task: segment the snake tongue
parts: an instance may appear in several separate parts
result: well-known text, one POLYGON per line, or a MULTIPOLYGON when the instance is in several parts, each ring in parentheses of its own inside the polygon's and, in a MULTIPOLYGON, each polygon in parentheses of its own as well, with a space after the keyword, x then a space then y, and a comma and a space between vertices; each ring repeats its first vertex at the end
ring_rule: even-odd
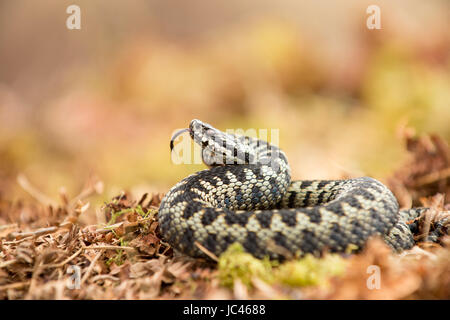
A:
POLYGON ((185 132, 189 132, 191 131, 190 128, 186 128, 182 129, 176 132, 172 137, 170 141, 170 150, 173 151, 174 146, 174 142, 177 137, 185 132))

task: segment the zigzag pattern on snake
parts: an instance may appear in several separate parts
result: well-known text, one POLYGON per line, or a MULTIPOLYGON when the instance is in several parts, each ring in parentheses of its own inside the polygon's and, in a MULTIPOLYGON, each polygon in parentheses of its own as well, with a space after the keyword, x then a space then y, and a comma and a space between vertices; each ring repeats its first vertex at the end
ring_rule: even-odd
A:
POLYGON ((210 168, 190 175, 172 187, 162 200, 158 215, 160 229, 164 239, 174 248, 192 257, 205 257, 205 253, 194 243, 197 242, 217 257, 235 242, 240 243, 246 251, 259 258, 267 256, 272 259, 283 259, 286 252, 298 257, 307 253, 320 254, 325 249, 331 252, 346 252, 349 248, 362 249, 370 236, 381 235, 387 244, 397 251, 410 248, 414 245, 413 234, 406 222, 416 218, 427 208, 421 208, 399 211, 398 202, 390 190, 380 182, 370 177, 340 180, 291 181, 290 167, 283 151, 265 141, 250 137, 225 133, 199 120, 192 120, 188 128, 177 133, 171 140, 171 148, 176 137, 187 130, 191 137, 202 149, 202 160, 210 168))

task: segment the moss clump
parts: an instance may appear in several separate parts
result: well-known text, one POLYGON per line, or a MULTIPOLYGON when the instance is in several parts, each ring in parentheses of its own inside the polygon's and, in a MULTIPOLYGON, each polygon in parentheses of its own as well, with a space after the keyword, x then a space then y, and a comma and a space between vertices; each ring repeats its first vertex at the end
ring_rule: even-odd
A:
POLYGON ((232 245, 220 256, 218 264, 219 277, 221 285, 228 287, 233 287, 235 279, 240 279, 242 283, 248 287, 251 287, 251 278, 256 277, 268 282, 272 281, 272 267, 270 262, 268 259, 260 260, 255 258, 250 254, 245 252, 243 248, 240 244, 236 243, 232 245))
POLYGON ((327 255, 322 258, 317 258, 309 254, 299 260, 284 262, 274 273, 275 281, 286 285, 295 287, 300 286, 325 285, 330 277, 342 274, 345 270, 346 263, 344 259, 337 255, 327 255))
POLYGON ((317 258, 309 254, 298 260, 288 261, 280 264, 279 262, 266 259, 261 260, 244 251, 243 247, 240 244, 236 243, 232 245, 220 256, 218 264, 219 277, 221 285, 232 288, 236 279, 238 279, 249 288, 251 285, 251 279, 256 277, 271 284, 280 284, 294 287, 311 286, 319 286, 326 285, 331 277, 340 275, 344 273, 346 266, 346 261, 338 255, 328 254, 321 258, 317 258))

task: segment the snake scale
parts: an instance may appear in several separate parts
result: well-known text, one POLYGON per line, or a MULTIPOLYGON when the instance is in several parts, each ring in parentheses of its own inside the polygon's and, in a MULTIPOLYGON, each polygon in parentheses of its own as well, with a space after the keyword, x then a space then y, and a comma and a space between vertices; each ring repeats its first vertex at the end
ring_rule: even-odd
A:
POLYGON ((234 242, 240 243, 246 251, 259 258, 284 259, 287 253, 297 257, 307 253, 319 254, 326 249, 330 252, 346 252, 352 248, 357 250, 363 248, 369 237, 379 235, 397 252, 414 246, 413 234, 406 222, 418 217, 425 208, 401 210, 395 197, 387 187, 373 178, 365 177, 343 180, 325 180, 291 181, 290 167, 283 151, 263 140, 223 132, 202 121, 193 119, 188 128, 174 135, 171 141, 171 150, 176 137, 187 130, 191 138, 202 147, 202 160, 210 168, 191 175, 176 184, 163 198, 159 209, 158 218, 162 236, 171 246, 185 254, 195 257, 206 257, 196 242, 218 257, 234 242))

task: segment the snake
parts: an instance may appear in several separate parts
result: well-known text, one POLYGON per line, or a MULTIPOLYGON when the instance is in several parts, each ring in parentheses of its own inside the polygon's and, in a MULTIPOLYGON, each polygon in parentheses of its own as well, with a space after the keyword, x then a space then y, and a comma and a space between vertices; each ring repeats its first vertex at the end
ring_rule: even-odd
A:
POLYGON ((257 258, 283 259, 302 256, 306 254, 321 255, 324 251, 340 253, 353 252, 363 249, 369 238, 378 235, 396 252, 412 248, 415 243, 411 221, 418 218, 427 208, 400 210, 396 197, 382 182, 370 177, 362 177, 338 180, 291 180, 291 170, 285 154, 278 146, 258 138, 221 131, 198 119, 190 121, 189 127, 176 132, 169 143, 173 152, 175 139, 184 132, 189 132, 190 138, 201 147, 202 162, 209 168, 190 175, 173 186, 163 197, 159 208, 158 217, 160 231, 164 240, 177 251, 192 257, 218 257, 234 243, 239 243, 245 251, 257 258))

